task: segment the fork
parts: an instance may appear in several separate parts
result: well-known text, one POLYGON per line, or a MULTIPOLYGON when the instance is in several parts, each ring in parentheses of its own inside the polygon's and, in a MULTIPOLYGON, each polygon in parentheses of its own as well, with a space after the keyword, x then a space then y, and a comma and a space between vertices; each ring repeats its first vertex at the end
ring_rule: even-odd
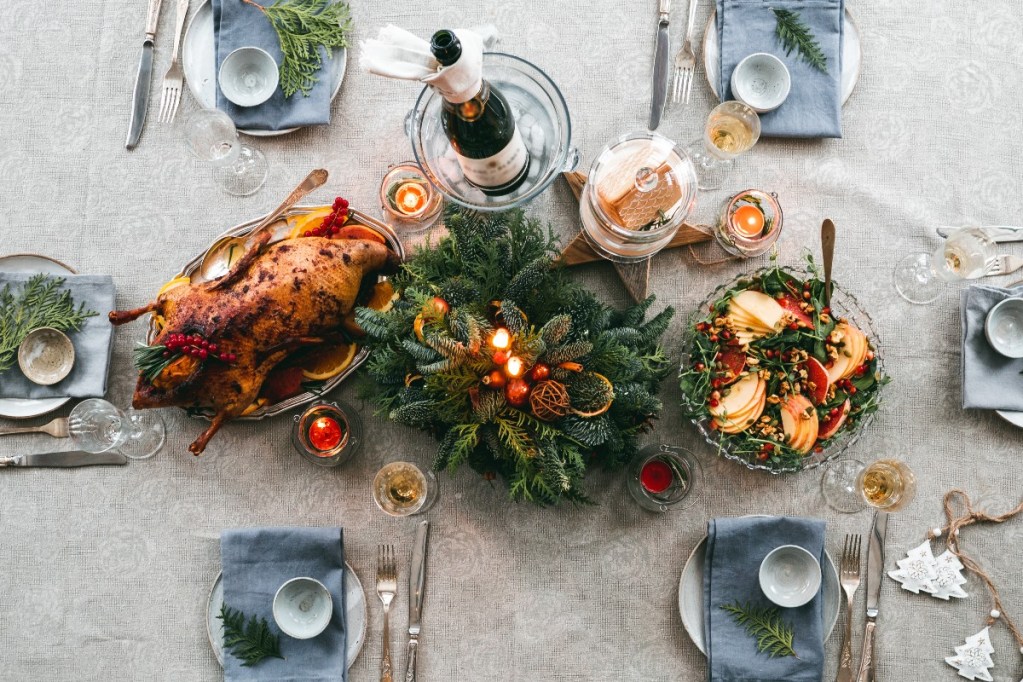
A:
POLYGON ((0 428, 0 436, 18 434, 45 433, 55 438, 65 438, 69 436, 68 418, 56 418, 46 424, 39 426, 27 426, 0 428))
POLYGON ((843 554, 841 560, 840 579, 841 585, 847 597, 847 616, 840 654, 840 663, 836 682, 853 682, 851 628, 854 596, 860 582, 860 561, 861 535, 846 534, 843 554))
POLYGON ((1003 254, 995 257, 988 261, 986 270, 983 276, 999 276, 1009 274, 1023 268, 1023 257, 1019 257, 1010 255, 1003 254))
POLYGON ((158 120, 162 123, 171 123, 174 119, 179 106, 183 81, 183 72, 178 56, 183 26, 188 10, 189 0, 178 0, 176 11, 176 19, 171 64, 164 78, 158 120))
POLYGON ((676 54, 675 59, 672 94, 672 101, 675 105, 681 102, 687 103, 689 102, 696 62, 696 57, 693 45, 693 34, 696 11, 698 0, 690 0, 686 32, 682 45, 676 54))
POLYGON ((389 629, 389 612, 390 606, 397 593, 397 572, 394 545, 379 545, 378 554, 377 592, 383 606, 383 640, 382 657, 380 669, 380 682, 392 682, 392 666, 390 654, 389 629))

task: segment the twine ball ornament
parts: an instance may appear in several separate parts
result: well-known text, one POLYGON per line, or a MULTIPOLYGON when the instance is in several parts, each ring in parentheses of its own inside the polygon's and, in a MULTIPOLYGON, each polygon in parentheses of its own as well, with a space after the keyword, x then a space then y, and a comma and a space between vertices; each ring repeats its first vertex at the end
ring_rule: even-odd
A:
POLYGON ((569 411, 570 401, 568 391, 564 384, 553 380, 545 380, 536 384, 530 393, 529 400, 533 413, 537 418, 543 421, 552 421, 566 415, 569 411))

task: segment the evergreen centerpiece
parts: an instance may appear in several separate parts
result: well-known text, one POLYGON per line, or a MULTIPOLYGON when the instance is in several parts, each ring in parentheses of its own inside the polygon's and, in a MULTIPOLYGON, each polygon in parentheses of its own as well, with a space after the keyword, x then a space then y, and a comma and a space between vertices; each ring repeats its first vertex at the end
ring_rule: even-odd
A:
POLYGON ((662 409, 656 388, 669 371, 668 361, 658 343, 674 312, 670 307, 644 322, 653 297, 625 311, 614 311, 573 281, 555 264, 560 250, 552 234, 520 210, 486 215, 451 207, 444 218, 450 233, 432 249, 420 249, 393 280, 401 297, 388 312, 359 308, 356 321, 366 332, 372 352, 366 366, 378 388, 375 398, 392 420, 429 431, 441 442, 433 467, 451 471, 466 463, 490 481, 499 476, 506 482, 512 499, 548 504, 589 501, 582 485, 587 465, 621 468, 636 452, 636 437, 662 409))

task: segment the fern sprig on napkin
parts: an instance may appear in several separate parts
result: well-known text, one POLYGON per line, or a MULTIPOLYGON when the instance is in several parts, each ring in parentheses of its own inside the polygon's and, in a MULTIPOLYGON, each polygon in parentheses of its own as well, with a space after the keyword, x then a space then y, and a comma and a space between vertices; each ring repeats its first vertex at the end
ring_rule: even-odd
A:
POLYGON ((792 10, 771 8, 776 18, 776 35, 785 50, 788 57, 795 49, 802 59, 815 68, 828 74, 827 58, 811 30, 803 21, 798 13, 792 10))
POLYGON ((737 600, 735 603, 723 605, 720 608, 730 613, 737 624, 744 626, 748 634, 756 638, 758 651, 768 653, 771 658, 782 656, 790 656, 799 658, 793 647, 794 634, 793 629, 782 620, 777 609, 773 608, 759 608, 748 603, 740 604, 737 600))
POLYGON ((246 624, 246 615, 223 604, 218 618, 224 622, 224 646, 234 656, 242 660, 242 667, 251 667, 268 657, 284 659, 280 652, 279 637, 272 632, 266 619, 252 615, 246 624))

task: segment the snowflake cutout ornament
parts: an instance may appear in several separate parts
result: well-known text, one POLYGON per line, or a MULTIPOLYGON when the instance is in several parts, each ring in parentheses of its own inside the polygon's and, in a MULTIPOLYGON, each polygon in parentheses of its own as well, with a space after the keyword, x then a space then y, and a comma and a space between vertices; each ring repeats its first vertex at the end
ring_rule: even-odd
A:
POLYGON ((994 682, 989 670, 994 664, 990 654, 994 652, 989 635, 989 626, 985 628, 973 636, 966 638, 964 645, 955 647, 956 655, 945 659, 946 663, 958 670, 959 675, 970 680, 982 680, 986 682, 994 682))
POLYGON ((935 580, 938 579, 937 564, 931 550, 929 540, 924 543, 908 552, 907 558, 897 561, 898 569, 888 573, 889 577, 901 583, 903 589, 919 594, 921 590, 932 595, 936 590, 935 580))
POLYGON ((947 550, 935 560, 935 566, 936 576, 933 581, 934 590, 929 593, 939 599, 947 600, 951 597, 964 598, 969 595, 960 587, 968 581, 961 571, 964 567, 957 557, 951 551, 947 550))

